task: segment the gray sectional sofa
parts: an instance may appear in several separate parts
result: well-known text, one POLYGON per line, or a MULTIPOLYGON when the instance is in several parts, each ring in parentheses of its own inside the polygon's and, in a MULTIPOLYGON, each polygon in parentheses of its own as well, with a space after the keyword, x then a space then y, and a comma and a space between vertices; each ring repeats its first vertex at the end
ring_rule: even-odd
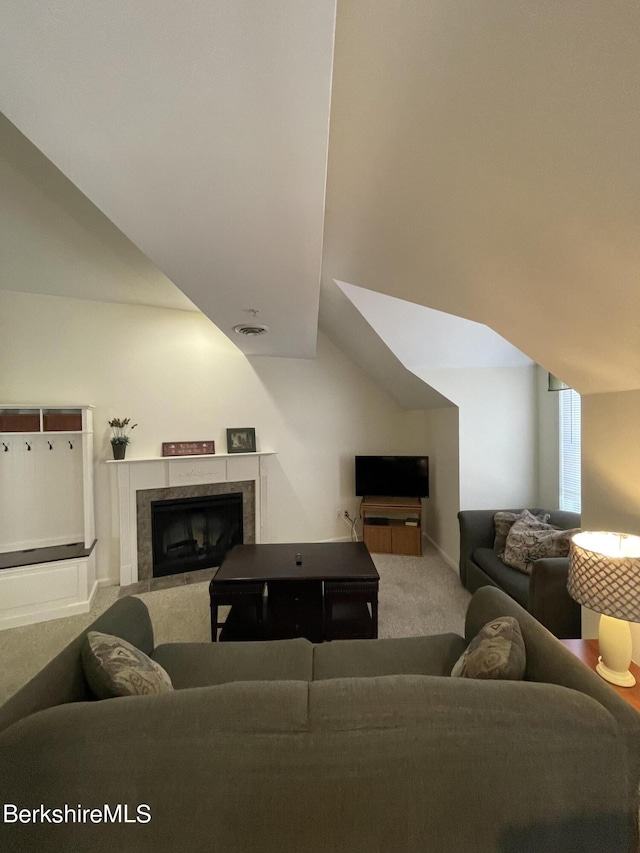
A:
POLYGON ((223 850, 227 853, 348 853, 444 851, 502 852, 632 851, 636 838, 636 796, 640 767, 640 715, 511 599, 494 588, 483 588, 473 596, 467 613, 465 633, 401 639, 339 641, 315 646, 303 639, 253 643, 155 644, 146 606, 136 597, 119 600, 90 627, 126 639, 147 653, 170 673, 175 692, 93 701, 82 673, 79 636, 0 710, 0 801, 32 812, 38 821, 0 823, 0 848, 4 853, 30 851, 171 853, 223 850), (453 663, 484 624, 502 614, 516 617, 523 633, 527 659, 525 681, 488 681, 449 677, 453 663), (58 824, 40 821, 41 808, 83 807, 103 816, 105 803, 121 822, 70 821, 58 824))
MULTIPOLYGON (((460 559, 459 566, 461 582, 472 593, 486 585, 495 586, 504 591, 528 611, 558 638, 579 638, 581 634, 581 608, 569 595, 567 590, 568 558, 558 557, 540 559, 533 562, 530 576, 506 565, 494 551, 495 528, 494 517, 497 510, 466 510, 458 513, 460 532, 460 559)), ((536 515, 540 513, 549 515, 549 523, 564 530, 580 528, 580 514, 566 511, 531 508, 530 512, 536 515)), ((519 514, 523 508, 508 511, 519 514)))

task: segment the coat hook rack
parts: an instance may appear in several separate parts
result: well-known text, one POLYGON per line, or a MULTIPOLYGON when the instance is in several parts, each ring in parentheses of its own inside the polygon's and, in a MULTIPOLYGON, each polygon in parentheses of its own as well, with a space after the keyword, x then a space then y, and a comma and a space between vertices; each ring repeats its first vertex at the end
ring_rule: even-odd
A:
POLYGON ((31 451, 31 446, 29 442, 27 441, 25 441, 26 446, 28 451, 31 451))

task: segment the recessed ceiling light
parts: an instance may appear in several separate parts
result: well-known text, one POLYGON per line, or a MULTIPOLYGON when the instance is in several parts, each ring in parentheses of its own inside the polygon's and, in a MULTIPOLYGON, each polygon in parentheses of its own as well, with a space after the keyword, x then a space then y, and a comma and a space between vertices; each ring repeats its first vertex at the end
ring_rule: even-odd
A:
POLYGON ((269 332, 269 327, 261 324, 240 324, 235 326, 234 325, 234 330, 237 334, 245 336, 259 336, 269 332))

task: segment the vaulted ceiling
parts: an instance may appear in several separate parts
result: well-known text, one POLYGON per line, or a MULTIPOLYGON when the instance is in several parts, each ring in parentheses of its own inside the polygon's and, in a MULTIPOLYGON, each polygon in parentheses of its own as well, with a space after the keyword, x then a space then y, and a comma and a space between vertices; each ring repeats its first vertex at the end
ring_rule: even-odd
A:
POLYGON ((317 325, 335 14, 334 0, 192 0, 188 3, 160 0, 102 2, 98 0, 10 0, 0 5, 0 109, 109 219, 226 334, 236 325, 255 321, 271 327, 269 338, 235 339, 246 352, 308 357, 314 355, 317 325))
POLYGON ((193 0, 189 3, 79 0, 5 0, 0 6, 0 109, 153 263, 226 333, 254 318, 272 329, 267 336, 235 340, 247 353, 313 356, 321 285, 338 280, 483 323, 583 393, 640 388, 640 141, 639 137, 640 7, 634 0, 571 4, 548 0, 402 0, 321 0, 193 0))

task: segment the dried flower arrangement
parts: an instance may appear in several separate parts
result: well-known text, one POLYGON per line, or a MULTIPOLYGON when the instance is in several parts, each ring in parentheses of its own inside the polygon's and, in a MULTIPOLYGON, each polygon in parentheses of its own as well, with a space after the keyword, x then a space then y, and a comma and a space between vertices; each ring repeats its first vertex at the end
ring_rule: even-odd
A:
POLYGON ((109 421, 109 426, 113 429, 113 434, 111 438, 111 445, 127 445, 131 442, 130 433, 137 425, 137 423, 130 425, 131 418, 118 419, 120 418, 115 418, 109 421))

